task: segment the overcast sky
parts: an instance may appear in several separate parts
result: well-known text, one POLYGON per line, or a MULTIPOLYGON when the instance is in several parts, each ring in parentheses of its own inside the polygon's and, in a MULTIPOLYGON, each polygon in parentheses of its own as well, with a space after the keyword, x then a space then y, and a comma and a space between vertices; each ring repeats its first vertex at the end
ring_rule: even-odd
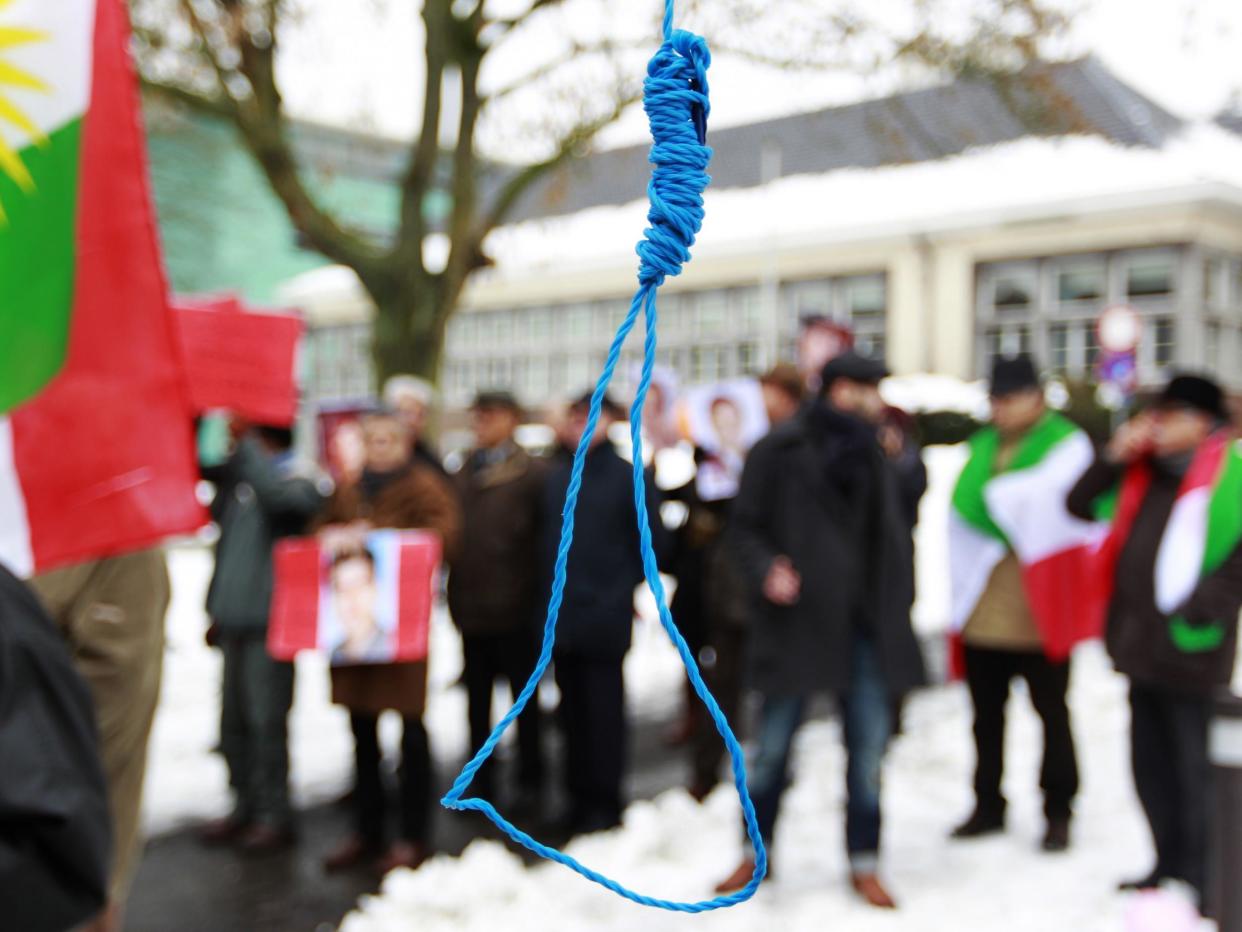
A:
MULTIPOLYGON (((420 108, 421 40, 416 0, 300 0, 306 13, 282 38, 281 84, 291 111, 296 115, 396 136, 408 136, 417 124, 420 108)), ((1064 52, 1071 54, 1094 53, 1118 76, 1168 108, 1187 117, 1205 117, 1218 112, 1242 86, 1242 0, 1064 0, 1080 9, 1064 52)), ((714 125, 729 125, 887 93, 903 79, 898 75, 783 74, 719 56, 711 69, 714 125)), ((582 38, 600 30, 635 37, 652 36, 658 0, 566 0, 565 10, 545 17, 490 62, 484 78, 505 83, 552 54, 567 32, 582 38)), ((643 139, 646 125, 638 108, 604 138, 609 144, 643 139)), ((872 0, 872 10, 882 3, 906 7, 909 0, 872 0)), ((528 110, 545 102, 526 102, 528 110)), ((966 8, 973 0, 958 0, 966 8)))

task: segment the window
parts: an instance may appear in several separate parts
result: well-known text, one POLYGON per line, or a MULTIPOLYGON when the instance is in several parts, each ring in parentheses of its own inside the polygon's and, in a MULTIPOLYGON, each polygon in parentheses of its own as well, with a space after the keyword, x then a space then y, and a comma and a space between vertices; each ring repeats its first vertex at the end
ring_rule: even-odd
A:
POLYGON ((590 387, 588 383, 590 379, 590 360, 586 354, 575 353, 568 358, 566 369, 567 390, 571 393, 581 392, 590 387))
POLYGON ((990 358, 1015 356, 1030 351, 1030 332, 1026 326, 992 327, 986 334, 987 352, 990 358))
POLYGON ((844 301, 845 308, 851 322, 857 323, 875 320, 883 316, 886 308, 886 282, 881 275, 846 279, 843 283, 844 301))
POLYGON ((1126 273, 1126 295, 1131 298, 1156 297, 1168 296, 1174 291, 1172 259, 1161 257, 1143 257, 1133 259, 1128 265, 1126 273))
POLYGON ((1069 326, 1063 322, 1049 326, 1049 365, 1054 372, 1064 373, 1068 371, 1070 362, 1069 355, 1069 326))
POLYGON ((748 333, 754 333, 759 329, 761 314, 761 299, 759 289, 754 287, 736 289, 731 292, 729 313, 735 322, 738 330, 748 333))
POLYGON ((599 302, 593 306, 594 338, 601 341, 610 340, 615 334, 628 308, 619 302, 599 302))
POLYGON ((547 357, 542 355, 535 355, 529 359, 527 369, 527 382, 528 398, 540 402, 546 398, 549 392, 549 361, 547 357))
POLYGON ((1069 265, 1056 271, 1056 288, 1057 300, 1061 303, 1088 302, 1103 299, 1106 294, 1106 281, 1105 268, 1102 263, 1069 265))
POLYGON ((527 311, 525 316, 527 336, 532 344, 541 344, 552 337, 552 315, 548 308, 535 308, 527 311))
POLYGON ((491 346, 495 341, 495 334, 496 332, 494 315, 490 313, 478 313, 476 320, 476 329, 477 341, 480 346, 491 346))
POLYGON ((589 306, 579 305, 571 305, 565 309, 564 315, 566 335, 571 342, 579 343, 589 339, 591 331, 591 315, 589 306))
POLYGON ((1099 355, 1099 349, 1097 328, 1095 321, 1088 321, 1081 325, 1083 335, 1084 361, 1088 374, 1093 374, 1099 355))
POLYGON ((1220 370, 1221 327, 1219 323, 1213 321, 1206 324, 1205 328, 1204 349, 1205 363, 1209 371, 1216 372, 1220 370))
POLYGON ((1012 312, 1030 309, 1035 301, 1035 284, 1034 275, 1015 273, 1000 273, 992 280, 992 308, 998 312, 1012 312))
POLYGON ((877 334, 858 334, 856 338, 856 348, 863 355, 879 360, 884 360, 886 342, 884 336, 877 334))
POLYGON ((1203 262, 1203 281, 1204 305, 1210 308, 1218 308, 1227 303, 1227 282, 1226 278, 1228 270, 1224 260, 1219 258, 1209 258, 1203 262))
POLYGON ((696 331, 699 336, 716 336, 728 330, 728 310, 726 294, 720 291, 701 292, 697 297, 697 327, 696 331))
POLYGON ((1175 354, 1175 320, 1171 317, 1156 318, 1154 329, 1154 357, 1157 367, 1164 368, 1169 366, 1173 363, 1175 354))
POLYGON ((759 358, 758 347, 756 343, 742 343, 737 348, 737 370, 739 374, 746 375, 752 374, 757 370, 759 358))
POLYGON ((783 289, 786 293, 786 303, 791 323, 796 324, 802 317, 815 316, 833 317, 833 307, 831 299, 831 283, 827 281, 792 282, 783 289))
POLYGON ((513 314, 509 311, 499 311, 494 313, 494 341, 497 346, 504 348, 511 344, 513 339, 513 314))

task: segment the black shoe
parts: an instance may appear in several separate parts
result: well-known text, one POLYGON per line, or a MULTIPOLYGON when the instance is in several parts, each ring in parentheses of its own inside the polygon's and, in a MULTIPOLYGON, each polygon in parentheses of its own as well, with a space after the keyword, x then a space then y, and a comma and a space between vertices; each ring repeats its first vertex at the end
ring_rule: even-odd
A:
POLYGON ((1003 832, 1005 827, 1004 815, 983 812, 976 809, 967 820, 956 827, 951 833, 951 839, 973 839, 1003 832))
POLYGON ((1044 837, 1041 845, 1043 852, 1056 853, 1067 851, 1070 846, 1070 820, 1066 817, 1057 817, 1049 819, 1044 837))
POLYGON ((1159 887, 1162 881, 1166 878, 1157 868, 1148 875, 1143 878, 1125 881, 1118 884, 1118 890, 1124 892, 1153 890, 1159 887))

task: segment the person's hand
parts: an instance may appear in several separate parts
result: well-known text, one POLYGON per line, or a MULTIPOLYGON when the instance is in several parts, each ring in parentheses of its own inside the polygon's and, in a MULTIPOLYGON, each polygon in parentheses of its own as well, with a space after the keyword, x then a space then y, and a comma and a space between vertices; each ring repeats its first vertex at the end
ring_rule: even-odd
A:
POLYGON ((328 525, 321 529, 317 535, 321 549, 326 552, 334 554, 359 549, 365 544, 365 536, 370 527, 368 523, 361 521, 357 521, 347 525, 328 525))
POLYGON ((1145 456, 1151 451, 1152 443, 1153 422, 1149 414, 1140 414, 1124 424, 1118 429, 1106 448, 1105 455, 1110 462, 1123 465, 1131 463, 1145 456))
POLYGON ((905 439, 901 430, 892 424, 885 424, 880 427, 878 434, 879 443, 887 457, 891 459, 897 459, 902 455, 905 449, 905 439))
POLYGON ((228 418, 228 429, 230 440, 234 446, 241 440, 250 429, 251 425, 246 419, 236 414, 229 413, 228 418))
POLYGON ((794 605, 798 600, 801 588, 801 578, 788 557, 780 556, 772 561, 763 584, 763 595, 772 603, 782 606, 794 605))

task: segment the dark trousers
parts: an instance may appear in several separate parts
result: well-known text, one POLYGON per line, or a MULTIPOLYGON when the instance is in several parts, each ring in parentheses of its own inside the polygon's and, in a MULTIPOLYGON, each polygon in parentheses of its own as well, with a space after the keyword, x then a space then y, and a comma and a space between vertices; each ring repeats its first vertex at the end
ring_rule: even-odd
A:
MULTIPOLYGON (((378 715, 351 711, 351 726, 355 741, 356 786, 355 795, 356 829, 366 845, 373 851, 382 850, 387 842, 386 815, 389 808, 382 770, 382 758, 378 730, 378 715)), ((402 759, 398 772, 399 804, 398 839, 418 844, 427 842, 432 810, 432 762, 427 732, 420 717, 403 716, 402 759)))
POLYGON ((267 654, 265 631, 225 631, 220 633, 219 644, 223 653, 223 672, 221 714, 221 748, 227 764, 236 798, 235 815, 242 820, 258 822, 284 828, 291 818, 288 782, 289 762, 287 739, 287 718, 293 701, 294 669, 293 664, 275 661, 267 654))
MULTIPOLYGON (((852 648, 851 682, 839 699, 847 757, 846 841, 852 870, 857 873, 873 873, 876 868, 881 836, 881 776, 883 757, 894 728, 894 706, 883 677, 874 643, 869 638, 856 638, 852 648)), ((793 740, 805 714, 806 698, 801 696, 764 696, 757 739, 757 752, 748 781, 761 834, 769 847, 773 838, 781 798, 790 781, 789 761, 793 740)))
POLYGON ((628 735, 624 704, 622 658, 600 659, 570 654, 556 656, 555 677, 561 696, 559 715, 564 732, 565 754, 565 781, 570 804, 569 819, 572 828, 582 831, 610 827, 618 823, 623 810, 622 783, 626 764, 628 735))
MULTIPOLYGON (((740 714, 745 667, 745 654, 748 632, 742 627, 721 627, 712 633, 709 643, 700 654, 701 668, 706 682, 738 738, 742 739, 740 714)), ((688 701, 695 703, 695 729, 691 739, 692 767, 692 785, 706 789, 715 786, 720 778, 721 764, 726 755, 723 740, 698 697, 691 692, 688 701)))
POLYGON ((1159 877, 1181 879, 1202 893, 1205 882, 1212 780, 1207 750, 1211 699, 1178 693, 1132 682, 1130 689, 1132 764, 1136 789, 1152 833, 1157 855, 1155 871, 1159 877))
POLYGON ((965 650, 966 678, 974 708, 974 735, 977 757, 974 785, 977 810, 986 815, 1002 817, 1007 806, 1001 788, 1006 720, 1005 711, 1012 680, 1020 676, 1026 681, 1032 703, 1043 724, 1044 746, 1040 785, 1044 793, 1045 813, 1048 818, 1068 818, 1079 787, 1079 775, 1066 698, 1070 673, 1070 661, 1052 663, 1040 652, 1024 652, 967 646, 965 650))
MULTIPOLYGON (((468 696, 468 713, 472 755, 482 747, 492 730, 492 702, 494 685, 498 679, 507 680, 515 697, 523 688, 536 666, 540 647, 537 633, 524 631, 494 636, 467 636, 463 638, 464 664, 463 676, 468 696)), ((542 745, 542 716, 536 693, 516 721, 518 758, 517 765, 518 785, 525 794, 538 794, 543 786, 545 772, 542 745)), ((494 792, 494 758, 489 758, 476 774, 472 786, 473 795, 491 798, 494 792)))

